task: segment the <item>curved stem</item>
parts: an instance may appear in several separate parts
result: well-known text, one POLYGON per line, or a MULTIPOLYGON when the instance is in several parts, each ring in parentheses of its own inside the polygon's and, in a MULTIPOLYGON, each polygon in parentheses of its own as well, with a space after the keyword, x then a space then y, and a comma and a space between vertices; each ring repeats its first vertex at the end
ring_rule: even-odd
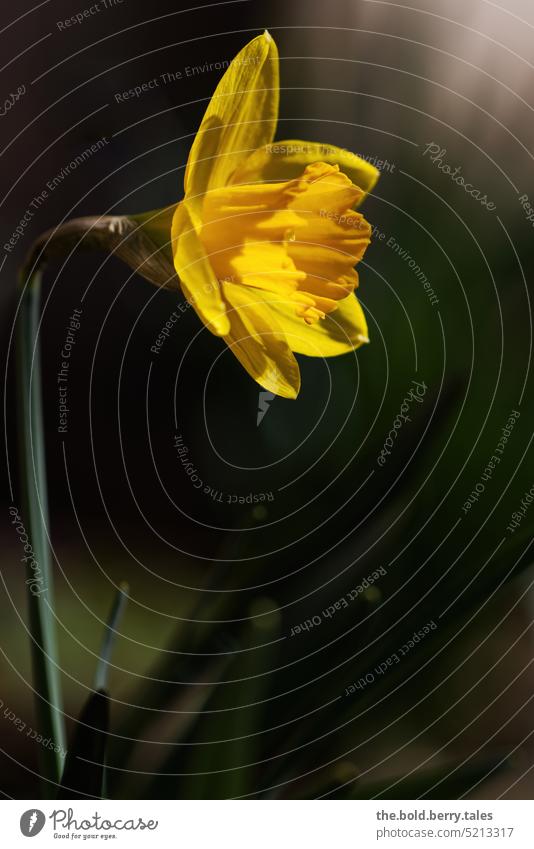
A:
MULTIPOLYGON (((42 404, 41 372, 38 333, 42 269, 47 260, 63 257, 76 248, 112 252, 152 284, 177 291, 180 287, 173 263, 170 236, 175 205, 137 216, 94 216, 70 220, 40 236, 31 248, 21 275, 23 289, 19 306, 16 355, 18 376, 17 393, 22 509, 30 544, 33 555, 26 557, 28 609, 38 732, 45 743, 38 746, 41 774, 45 782, 45 795, 53 795, 60 779, 65 741, 53 598, 53 577, 47 531, 49 525, 42 404)), ((113 641, 108 632, 98 670, 98 680, 106 678, 108 661, 113 641)), ((124 591, 120 593, 116 615, 120 616, 127 595, 124 591)))
POLYGON ((171 245, 171 225, 175 205, 148 213, 128 216, 89 216, 69 220, 42 234, 32 245, 25 262, 25 269, 43 266, 47 261, 64 257, 73 250, 101 250, 112 253, 152 284, 162 288, 179 291, 180 285, 174 266, 171 245))
POLYGON ((47 532, 49 523, 43 421, 40 353, 37 335, 38 329, 41 280, 41 272, 37 268, 29 277, 20 300, 17 333, 17 367, 18 430, 20 449, 20 462, 22 513, 33 555, 26 558, 28 611, 31 643, 33 680, 36 700, 37 731, 45 741, 50 740, 52 748, 39 743, 39 759, 42 779, 45 779, 45 796, 53 796, 60 777, 65 741, 54 610, 53 576, 47 532))

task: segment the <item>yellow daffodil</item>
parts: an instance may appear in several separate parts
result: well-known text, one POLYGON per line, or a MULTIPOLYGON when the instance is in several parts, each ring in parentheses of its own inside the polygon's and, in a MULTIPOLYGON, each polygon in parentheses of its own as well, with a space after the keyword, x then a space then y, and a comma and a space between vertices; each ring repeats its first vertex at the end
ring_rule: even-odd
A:
POLYGON ((185 173, 183 200, 162 210, 130 216, 101 216, 73 220, 47 233, 34 244, 25 266, 76 245, 109 249, 156 286, 182 290, 208 329, 222 338, 250 375, 268 391, 294 399, 300 390, 300 372, 294 353, 315 357, 333 357, 353 350, 368 340, 365 316, 354 294, 359 279, 355 268, 370 241, 371 227, 356 209, 378 180, 379 171, 357 155, 334 146, 299 140, 274 141, 279 103, 279 59, 274 39, 267 32, 249 42, 230 64, 211 99, 191 149, 185 173))
POLYGON ((268 391, 293 399, 300 389, 300 371, 293 352, 318 357, 329 357, 345 353, 368 341, 365 317, 354 293, 359 281, 354 265, 361 259, 370 239, 370 226, 355 209, 378 180, 378 170, 356 155, 332 146, 294 140, 273 143, 278 114, 279 90, 279 61, 275 42, 267 32, 251 41, 233 60, 213 95, 191 149, 184 178, 185 199, 175 207, 172 223, 172 243, 174 266, 185 294, 210 332, 222 337, 249 374, 268 391))

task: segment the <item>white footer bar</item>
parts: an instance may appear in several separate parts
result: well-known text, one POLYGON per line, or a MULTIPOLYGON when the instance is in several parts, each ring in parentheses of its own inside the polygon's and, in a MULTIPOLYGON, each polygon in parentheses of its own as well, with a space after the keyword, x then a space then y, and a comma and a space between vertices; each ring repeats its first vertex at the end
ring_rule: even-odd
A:
POLYGON ((329 849, 334 843, 342 848, 366 849, 371 846, 419 849, 450 847, 465 849, 485 846, 528 849, 534 848, 534 826, 530 801, 268 801, 161 801, 18 801, 6 800, 1 803, 2 847, 32 846, 36 848, 69 844, 125 847, 132 846, 197 849, 329 849))

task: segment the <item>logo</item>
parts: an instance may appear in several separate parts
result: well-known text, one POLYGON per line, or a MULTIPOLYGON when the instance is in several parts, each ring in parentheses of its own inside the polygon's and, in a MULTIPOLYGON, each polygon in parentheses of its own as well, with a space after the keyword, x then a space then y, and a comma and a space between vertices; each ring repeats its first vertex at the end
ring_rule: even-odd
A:
MULTIPOLYGON (((258 427, 268 411, 271 403, 276 396, 276 394, 269 391, 260 391, 258 398, 258 408, 256 426, 258 427)), ((280 379, 279 375, 275 369, 270 369, 267 373, 266 378, 272 383, 278 383, 280 379)))
POLYGON ((27 837, 33 837, 40 833, 44 826, 46 821, 45 813, 38 809, 30 809, 23 813, 20 819, 20 829, 23 835, 27 837))
POLYGON ((275 397, 275 394, 267 391, 263 391, 259 393, 258 402, 257 427, 258 427, 266 414, 270 406, 270 404, 275 397))

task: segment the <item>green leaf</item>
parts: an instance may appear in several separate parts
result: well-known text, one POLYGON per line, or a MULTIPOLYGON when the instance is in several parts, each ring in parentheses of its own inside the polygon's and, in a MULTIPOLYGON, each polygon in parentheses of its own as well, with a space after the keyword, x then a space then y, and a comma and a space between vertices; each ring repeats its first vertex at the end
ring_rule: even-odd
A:
POLYGON ((73 742, 67 753, 58 799, 104 798, 105 761, 109 720, 109 698, 106 691, 98 690, 90 695, 80 715, 76 725, 73 742))

